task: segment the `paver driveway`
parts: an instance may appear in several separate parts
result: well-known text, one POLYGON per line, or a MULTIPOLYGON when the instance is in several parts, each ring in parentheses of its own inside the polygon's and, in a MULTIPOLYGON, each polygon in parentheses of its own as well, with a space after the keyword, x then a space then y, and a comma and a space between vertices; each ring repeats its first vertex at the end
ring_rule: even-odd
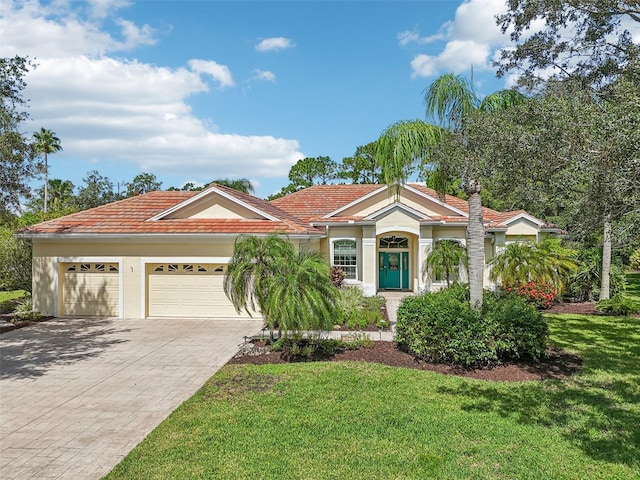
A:
POLYGON ((0 335, 0 476, 3 480, 37 478, 96 479, 109 472, 122 458, 179 405, 190 396, 235 353, 244 336, 256 334, 263 323, 258 320, 156 319, 65 319, 46 322, 0 335))

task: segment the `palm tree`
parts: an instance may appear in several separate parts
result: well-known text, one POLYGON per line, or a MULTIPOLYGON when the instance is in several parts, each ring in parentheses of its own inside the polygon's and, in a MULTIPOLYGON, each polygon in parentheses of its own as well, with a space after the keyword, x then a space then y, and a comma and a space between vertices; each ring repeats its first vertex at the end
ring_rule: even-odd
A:
MULTIPOLYGON (((461 145, 464 150, 464 125, 474 111, 496 111, 521 102, 526 98, 514 90, 504 90, 493 93, 481 100, 475 92, 471 81, 451 73, 437 78, 425 92, 426 117, 432 119, 435 123, 427 123, 420 120, 402 121, 392 125, 383 133, 378 141, 378 156, 380 160, 385 180, 395 194, 399 195, 401 187, 419 163, 435 164, 436 170, 451 172, 452 167, 446 158, 429 156, 432 148, 443 140, 448 133, 455 133, 463 136, 461 145)), ((484 256, 484 229, 480 194, 481 188, 476 164, 479 160, 472 158, 467 152, 463 165, 459 168, 469 203, 469 219, 467 231, 468 267, 470 295, 470 302, 474 308, 481 309, 482 303, 484 256)), ((438 182, 442 190, 442 182, 438 182)))
POLYGON ((234 179, 223 178, 225 179, 219 179, 213 180, 212 184, 213 183, 225 186, 241 192, 249 194, 253 194, 255 190, 250 180, 246 178, 234 179))
POLYGON ((454 283, 457 283, 458 277, 455 270, 464 264, 465 268, 468 264, 466 249, 458 242, 451 240, 441 240, 436 243, 424 262, 423 269, 425 275, 431 279, 445 278, 447 283, 447 287, 450 286, 452 277, 454 283))
POLYGON ((225 293, 239 312, 244 309, 249 315, 259 309, 263 315, 266 325, 272 331, 277 326, 279 330, 326 329, 331 324, 336 292, 330 280, 330 266, 319 253, 307 252, 296 253, 294 246, 285 238, 275 233, 266 237, 258 237, 249 235, 240 237, 236 240, 233 255, 228 267, 224 285, 225 293))
POLYGON ((60 140, 53 131, 41 127, 41 130, 33 135, 35 139, 34 146, 37 153, 44 155, 44 171, 45 175, 44 192, 44 213, 47 213, 48 209, 48 154, 57 152, 63 150, 60 144, 60 140))
POLYGON ((577 268, 574 251, 561 247, 558 239, 547 239, 537 244, 530 242, 517 242, 507 245, 503 252, 490 260, 489 264, 491 268, 490 277, 493 281, 501 280, 504 284, 521 285, 531 281, 552 284, 557 291, 562 291, 564 283, 577 268))
POLYGON ((277 318, 279 330, 298 332, 304 330, 330 330, 333 324, 337 289, 331 282, 330 272, 331 268, 319 252, 300 252, 294 262, 288 262, 282 270, 270 280, 267 302, 270 318, 277 318))
POLYGON ((267 326, 273 329, 274 321, 269 314, 268 303, 267 305, 269 281, 282 270, 287 263, 292 263, 295 258, 295 251, 293 247, 285 238, 274 234, 263 238, 249 235, 238 237, 235 242, 233 256, 228 266, 224 284, 224 292, 239 312, 243 309, 250 315, 257 310, 261 311, 267 326))

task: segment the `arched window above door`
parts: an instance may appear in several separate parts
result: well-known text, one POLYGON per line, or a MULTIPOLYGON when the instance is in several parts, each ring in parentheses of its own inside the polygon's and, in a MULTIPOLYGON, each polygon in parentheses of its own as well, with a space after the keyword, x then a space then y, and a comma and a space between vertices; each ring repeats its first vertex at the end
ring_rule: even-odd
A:
POLYGON ((399 236, 391 235, 393 236, 385 236, 380 238, 379 243, 379 248, 398 249, 402 248, 403 249, 409 248, 409 243, 407 237, 399 236))

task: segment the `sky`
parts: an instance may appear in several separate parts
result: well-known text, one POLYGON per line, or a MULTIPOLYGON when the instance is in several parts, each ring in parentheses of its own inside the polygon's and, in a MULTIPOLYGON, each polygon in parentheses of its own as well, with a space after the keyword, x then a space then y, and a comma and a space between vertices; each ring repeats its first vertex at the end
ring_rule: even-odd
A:
POLYGON ((138 173, 154 173, 164 189, 192 182, 200 186, 218 178, 247 178, 254 184, 257 196, 264 197, 286 185, 289 168, 304 157, 330 156, 336 162, 354 154, 357 147, 376 140, 386 127, 400 120, 424 118, 423 90, 437 77, 447 72, 469 75, 473 66, 475 88, 482 95, 507 87, 513 79, 497 79, 491 61, 500 49, 510 46, 508 35, 502 35, 493 18, 506 9, 505 0, 321 1, 215 1, 144 1, 110 0, 74 1, 2 0, 0 7, 0 57, 27 56, 39 65, 26 76, 30 120, 23 126, 28 135, 43 127, 54 131, 61 140, 63 151, 49 156, 49 177, 70 180, 78 187, 88 171, 96 170, 116 184, 132 180, 138 173))

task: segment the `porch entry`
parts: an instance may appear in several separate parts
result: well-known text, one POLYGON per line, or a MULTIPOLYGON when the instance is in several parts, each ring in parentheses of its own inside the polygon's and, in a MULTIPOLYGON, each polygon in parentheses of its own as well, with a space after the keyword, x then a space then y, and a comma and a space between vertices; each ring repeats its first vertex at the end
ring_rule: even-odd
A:
POLYGON ((392 251, 395 249, 408 249, 408 239, 404 237, 389 236, 380 238, 379 248, 387 251, 379 251, 379 268, 378 289, 406 289, 410 288, 409 281, 409 251, 392 251))

